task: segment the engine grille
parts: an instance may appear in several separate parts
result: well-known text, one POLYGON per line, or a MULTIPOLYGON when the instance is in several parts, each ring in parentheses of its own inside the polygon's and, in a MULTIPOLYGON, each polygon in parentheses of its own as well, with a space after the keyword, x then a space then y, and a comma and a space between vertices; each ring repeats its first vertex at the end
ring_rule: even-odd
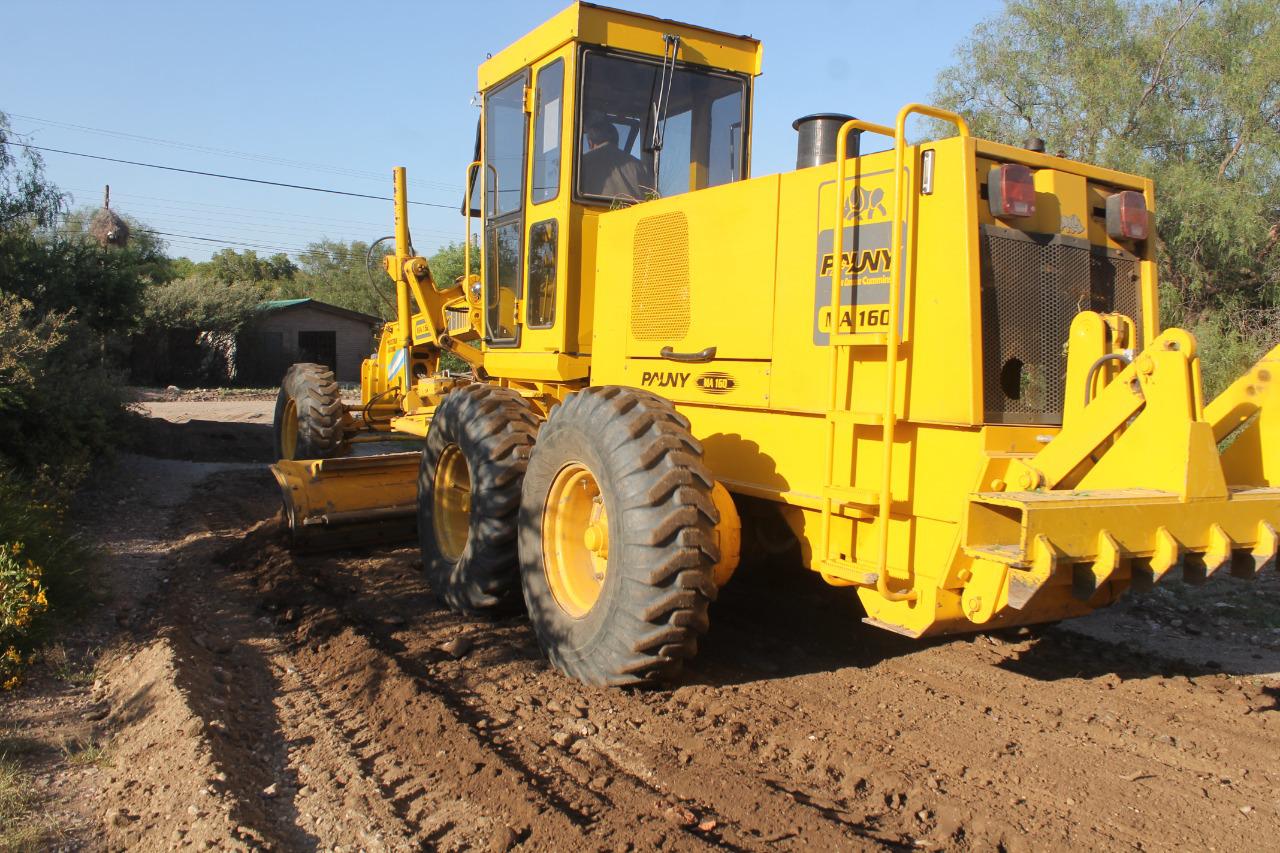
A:
POLYGON ((631 333, 636 340, 681 340, 688 334, 691 318, 688 254, 688 222, 683 212, 674 212, 642 218, 636 225, 633 248, 633 276, 631 292, 631 333))
POLYGON ((1071 322, 1079 311, 1120 312, 1132 318, 1139 331, 1136 345, 1140 350, 1142 321, 1137 257, 1062 235, 1028 234, 1008 228, 983 226, 980 243, 985 421, 992 423, 1062 423, 1067 344, 1071 322))

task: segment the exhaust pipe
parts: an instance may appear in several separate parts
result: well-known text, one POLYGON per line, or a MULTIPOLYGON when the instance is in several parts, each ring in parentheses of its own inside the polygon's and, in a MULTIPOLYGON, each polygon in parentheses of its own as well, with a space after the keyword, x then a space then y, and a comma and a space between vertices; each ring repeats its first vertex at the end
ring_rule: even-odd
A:
MULTIPOLYGON (((837 140, 840 129, 844 123, 855 117, 837 113, 817 113, 804 116, 795 120, 792 126, 798 133, 796 169, 809 168, 833 162, 836 157, 837 140)), ((847 149, 850 157, 857 157, 859 153, 858 143, 861 131, 851 130, 849 136, 847 149)))

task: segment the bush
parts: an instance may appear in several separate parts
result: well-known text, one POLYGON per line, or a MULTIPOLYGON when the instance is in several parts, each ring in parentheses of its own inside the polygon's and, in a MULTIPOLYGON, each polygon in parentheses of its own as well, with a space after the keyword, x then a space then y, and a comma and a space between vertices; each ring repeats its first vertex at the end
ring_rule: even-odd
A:
POLYGON ((30 483, 8 471, 0 470, 0 688, 11 689, 19 683, 21 670, 45 632, 49 607, 54 602, 64 605, 77 601, 83 593, 79 577, 88 553, 78 541, 67 535, 60 510, 54 504, 38 499, 30 483))
POLYGON ((1196 337, 1202 370, 1205 400, 1210 401, 1253 366, 1264 354, 1280 340, 1280 309, 1253 309, 1241 307, 1231 307, 1215 312, 1207 312, 1185 323, 1187 329, 1196 337))
POLYGON ((143 325, 150 330, 175 329, 189 329, 203 331, 235 331, 251 317, 265 297, 263 288, 256 283, 238 282, 227 283, 211 277, 195 275, 148 287, 143 299, 143 325))
POLYGON ((42 568, 25 556, 22 542, 0 543, 0 689, 9 690, 19 684, 21 667, 25 664, 23 649, 29 638, 30 629, 37 618, 47 610, 48 603, 45 589, 41 582, 42 568))
POLYGON ((122 387, 114 373, 100 364, 100 338, 76 322, 73 313, 38 312, 30 302, 0 293, 0 462, 16 474, 45 487, 51 499, 64 500, 78 486, 92 461, 109 456, 119 441, 125 417, 122 387))

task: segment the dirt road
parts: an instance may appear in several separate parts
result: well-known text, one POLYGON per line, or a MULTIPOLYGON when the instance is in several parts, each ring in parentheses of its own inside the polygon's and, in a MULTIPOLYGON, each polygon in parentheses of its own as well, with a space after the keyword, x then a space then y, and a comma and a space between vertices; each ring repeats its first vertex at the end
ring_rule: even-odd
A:
POLYGON ((1216 585, 1043 631, 921 644, 862 625, 855 596, 826 586, 796 565, 772 564, 741 572, 712 609, 713 629, 681 686, 668 692, 582 689, 545 665, 526 621, 482 622, 450 614, 435 603, 413 548, 294 557, 282 545, 271 478, 259 467, 239 466, 202 474, 173 509, 137 507, 145 482, 120 504, 142 524, 167 517, 154 531, 155 562, 132 570, 120 556, 110 564, 125 632, 99 666, 99 680, 69 707, 98 721, 111 763, 91 777, 48 789, 58 804, 85 816, 72 846, 157 849, 184 846, 343 850, 954 849, 1272 849, 1280 833, 1280 640, 1267 621, 1280 608, 1274 576, 1244 589, 1216 585), (1246 613, 1249 632, 1235 634, 1236 611, 1257 600, 1272 609, 1246 613), (1198 643, 1217 659, 1180 653, 1198 643), (123 583, 135 570, 152 580, 123 583))

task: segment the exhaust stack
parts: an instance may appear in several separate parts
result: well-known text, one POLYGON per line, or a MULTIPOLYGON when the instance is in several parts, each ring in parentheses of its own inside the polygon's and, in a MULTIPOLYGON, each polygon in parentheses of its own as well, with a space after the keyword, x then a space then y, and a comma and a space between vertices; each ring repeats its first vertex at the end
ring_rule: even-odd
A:
MULTIPOLYGON (((796 169, 809 168, 833 162, 836 157, 837 139, 841 125, 855 117, 837 113, 817 113, 804 116, 794 121, 792 127, 798 131, 797 158, 796 169)), ((860 131, 850 131, 847 150, 852 158, 858 156, 858 143, 860 131)))

